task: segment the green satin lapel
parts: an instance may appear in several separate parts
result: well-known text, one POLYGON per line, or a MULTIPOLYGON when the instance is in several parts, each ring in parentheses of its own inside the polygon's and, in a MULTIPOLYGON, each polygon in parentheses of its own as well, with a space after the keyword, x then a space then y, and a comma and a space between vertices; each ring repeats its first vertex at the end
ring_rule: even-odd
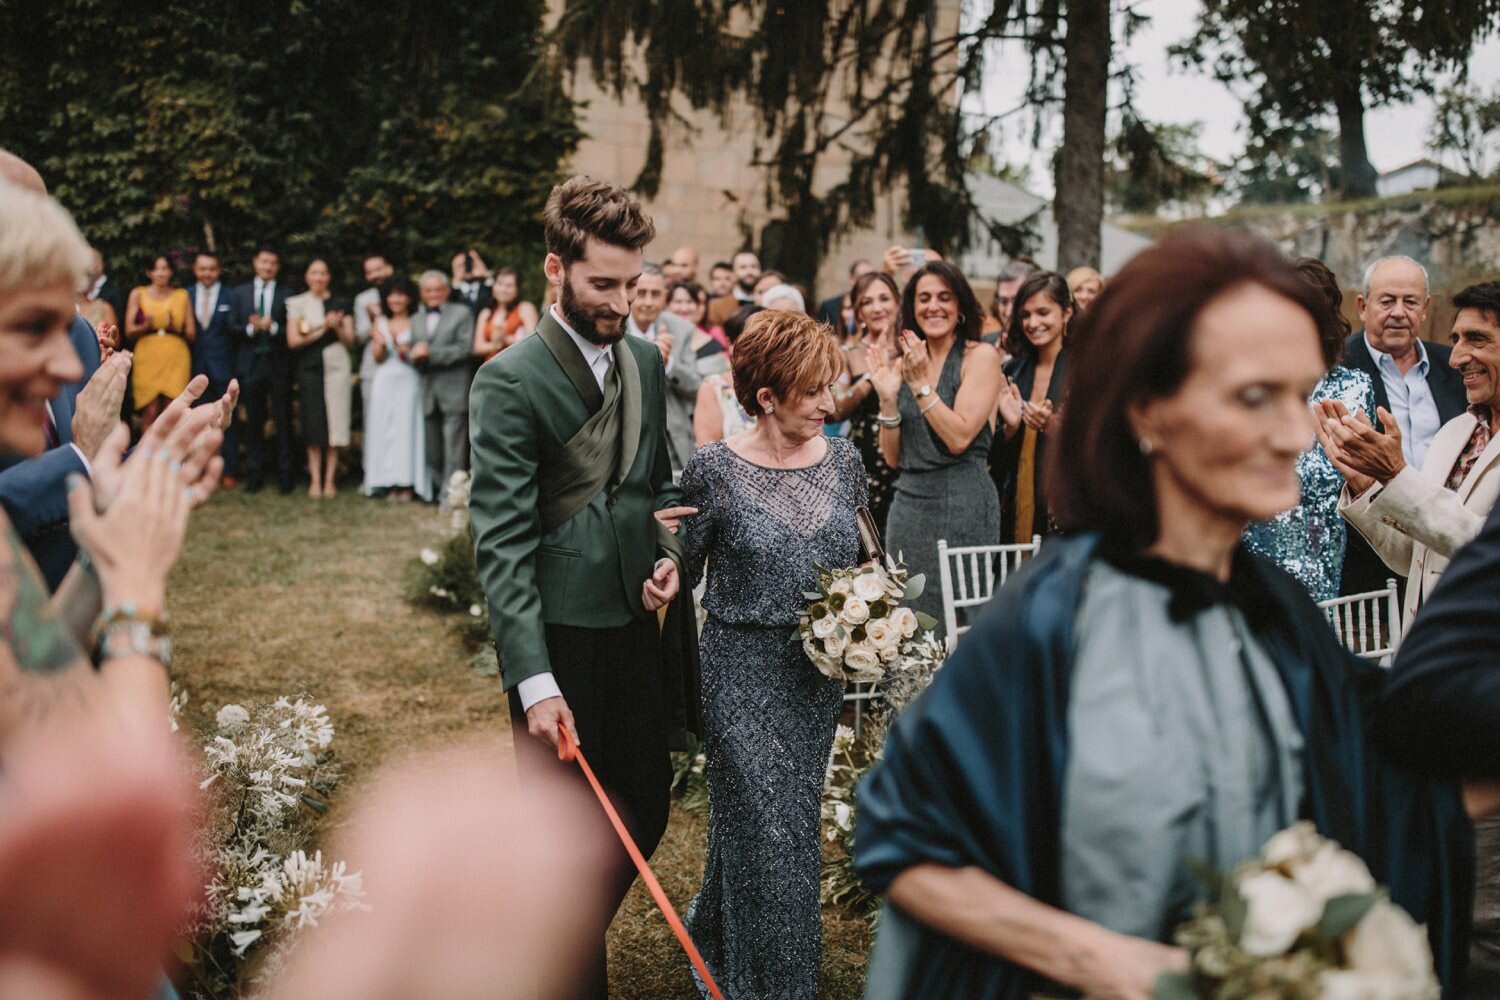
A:
POLYGON ((603 395, 582 354, 548 308, 538 325, 536 334, 548 348, 575 388, 591 413, 597 412, 603 403, 603 395))
POLYGON ((629 474, 638 453, 642 421, 642 386, 639 367, 629 344, 623 339, 614 346, 615 363, 613 367, 619 379, 621 395, 623 429, 619 462, 612 480, 612 488, 617 488, 629 474))

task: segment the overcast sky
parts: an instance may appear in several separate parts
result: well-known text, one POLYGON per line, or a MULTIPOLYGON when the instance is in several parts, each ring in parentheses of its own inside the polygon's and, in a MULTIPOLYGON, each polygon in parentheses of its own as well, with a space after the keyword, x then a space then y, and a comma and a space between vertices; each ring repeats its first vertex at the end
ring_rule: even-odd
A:
MULTIPOLYGON (((1143 117, 1156 122, 1203 123, 1200 145, 1203 152, 1221 161, 1232 160, 1245 146, 1243 103, 1228 88, 1207 75, 1181 68, 1168 60, 1167 47, 1191 35, 1201 7, 1201 0, 1138 0, 1137 9, 1151 17, 1151 23, 1135 37, 1125 54, 1138 70, 1136 105, 1143 117)), ((1384 171, 1430 155, 1426 141, 1432 114, 1431 100, 1421 99, 1411 104, 1368 110, 1365 118, 1369 156, 1377 170, 1384 171)), ((997 113, 1017 105, 1023 97, 1028 70, 1027 56, 1020 43, 1008 43, 989 62, 981 100, 985 113, 997 113)), ((1029 123, 1009 128, 999 155, 1016 164, 1027 163, 1031 169, 1028 187, 1046 197, 1053 192, 1048 160, 1060 137, 1060 114, 1052 136, 1043 139, 1041 151, 1031 150, 1029 123)), ((1492 36, 1476 49, 1470 63, 1470 78, 1488 92, 1500 77, 1500 40, 1492 36)))

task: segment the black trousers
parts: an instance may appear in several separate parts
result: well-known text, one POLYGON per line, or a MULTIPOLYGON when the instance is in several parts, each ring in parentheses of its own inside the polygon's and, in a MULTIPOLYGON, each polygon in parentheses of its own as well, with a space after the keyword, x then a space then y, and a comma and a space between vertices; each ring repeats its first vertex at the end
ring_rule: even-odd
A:
MULTIPOLYGON (((617 628, 595 629, 548 625, 545 632, 554 676, 573 715, 583 753, 647 859, 652 855, 667 826, 671 776, 660 676, 660 639, 656 615, 617 628)), ((531 775, 585 782, 577 764, 559 762, 555 750, 530 737, 518 693, 512 688, 509 699, 518 766, 523 783, 531 775)), ((561 996, 604 998, 608 995, 605 939, 607 924, 588 931, 598 936, 597 947, 581 988, 563 993, 549 982, 548 969, 541 970, 540 1000, 561 996)), ((620 845, 605 912, 610 920, 635 880, 635 869, 620 845)), ((619 842, 601 807, 597 815, 600 834, 615 845, 619 842)))
POLYGON ((290 490, 294 480, 294 464, 292 422, 292 374, 290 358, 271 354, 254 357, 241 388, 246 415, 244 433, 246 475, 250 485, 260 486, 265 481, 265 425, 268 417, 274 422, 276 447, 276 468, 279 487, 290 490))

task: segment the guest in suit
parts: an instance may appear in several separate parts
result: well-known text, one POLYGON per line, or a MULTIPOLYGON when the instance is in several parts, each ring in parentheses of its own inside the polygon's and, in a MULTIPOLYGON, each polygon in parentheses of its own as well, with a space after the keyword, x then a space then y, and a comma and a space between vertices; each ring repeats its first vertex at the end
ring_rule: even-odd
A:
POLYGON ((851 328, 852 315, 846 318, 845 303, 849 301, 851 293, 855 284, 861 276, 874 270, 874 266, 866 259, 860 258, 851 265, 848 276, 848 287, 844 292, 826 299, 819 304, 817 316, 818 321, 833 327, 842 337, 854 332, 851 328))
POLYGON ((102 255, 97 249, 91 248, 91 265, 88 273, 89 285, 83 296, 85 303, 80 309, 98 331, 105 325, 119 325, 124 315, 128 294, 126 289, 107 275, 102 255))
POLYGON ((196 325, 187 291, 173 286, 174 267, 167 255, 154 256, 146 270, 150 284, 133 289, 127 301, 124 331, 127 342, 133 347, 132 390, 134 410, 140 414, 143 430, 148 430, 170 400, 182 392, 192 377, 192 345, 196 336, 196 325))
POLYGON ((729 292, 711 300, 708 315, 709 325, 722 326, 729 316, 743 306, 756 301, 754 291, 762 272, 760 259, 753 251, 743 250, 732 257, 731 266, 734 282, 729 292))
POLYGON ((473 247, 454 255, 451 262, 451 289, 448 300, 466 306, 472 315, 476 315, 492 295, 494 281, 483 259, 473 247))
MULTIPOLYGON (((655 227, 627 191, 592 178, 576 177, 553 189, 544 212, 545 274, 560 300, 543 318, 536 332, 479 369, 471 396, 474 474, 470 509, 479 575, 489 602, 491 626, 510 706, 518 765, 525 780, 580 781, 577 768, 556 759, 560 725, 576 735, 601 783, 610 790, 644 854, 649 857, 665 829, 670 800, 669 726, 697 728, 695 615, 674 603, 663 634, 655 613, 678 595, 683 550, 677 535, 680 492, 672 480, 666 433, 666 382, 659 350, 642 338, 626 336, 634 287, 655 227), (668 659, 663 638, 679 639, 669 647, 689 659, 668 659)), ((607 997, 604 926, 585 920, 576 932, 595 941, 588 984, 566 996, 607 997)), ((616 851, 607 911, 613 913, 635 877, 622 851, 616 851)), ((542 966, 539 996, 563 995, 554 980, 569 971, 542 966)))
MULTIPOLYGON (((1427 317, 1430 301, 1427 271, 1412 258, 1397 256, 1377 259, 1367 267, 1357 302, 1364 329, 1348 337, 1343 365, 1363 371, 1372 379, 1376 405, 1394 415, 1401 434, 1404 460, 1418 469, 1439 428, 1465 411, 1464 392, 1459 376, 1449 365, 1449 347, 1420 340, 1417 334, 1427 317)), ((1360 593, 1382 588, 1388 574, 1379 557, 1361 537, 1349 537, 1341 583, 1343 594, 1360 593)))
POLYGON ((1385 433, 1378 432, 1364 415, 1352 414, 1338 402, 1319 403, 1318 439, 1346 481, 1338 509, 1368 541, 1390 569, 1407 577, 1402 626, 1409 626, 1426 593, 1430 593, 1454 552, 1477 535, 1500 493, 1500 435, 1493 434, 1500 411, 1500 281, 1468 287, 1454 297, 1455 315, 1448 364, 1460 374, 1469 410, 1444 424, 1427 447, 1420 470, 1406 460, 1400 421, 1383 407, 1376 410, 1385 433))
POLYGON ((348 301, 334 296, 330 288, 331 274, 326 260, 315 258, 305 271, 306 291, 287 300, 288 331, 286 344, 293 354, 303 435, 310 481, 309 497, 324 498, 335 496, 339 451, 351 444, 351 364, 349 350, 354 344, 353 324, 348 301))
POLYGON ((254 280, 233 289, 234 328, 241 332, 238 371, 245 398, 246 422, 244 428, 247 492, 257 492, 264 486, 266 473, 265 426, 268 419, 274 422, 278 486, 281 494, 289 494, 293 489, 292 386, 292 363, 286 340, 288 287, 278 280, 281 262, 278 251, 263 245, 253 258, 254 280))
POLYGON ((726 296, 731 296, 735 283, 734 271, 732 265, 726 261, 718 261, 711 267, 708 288, 710 300, 726 296))
POLYGON ((1054 422, 1063 399, 1068 330, 1074 314, 1070 291, 1062 275, 1042 270, 1025 279, 1017 292, 1005 348, 1011 357, 1004 367, 1004 381, 996 403, 997 427, 989 457, 990 472, 1001 501, 1001 543, 1028 544, 1035 535, 1051 534, 1051 521, 1043 471, 1054 422))
POLYGON ((628 331, 631 336, 643 338, 655 344, 664 362, 667 388, 667 425, 669 454, 673 471, 681 472, 694 451, 693 412, 702 378, 693 346, 695 327, 672 313, 665 311, 666 293, 665 278, 661 268, 652 262, 644 262, 628 320, 628 331))
MULTIPOLYGON (((222 398, 235 376, 240 335, 235 326, 232 294, 221 282, 221 264, 215 253, 199 252, 194 261, 195 284, 189 289, 190 302, 198 331, 193 347, 193 372, 207 376, 209 384, 198 405, 216 402, 222 398)), ((221 452, 225 463, 222 485, 229 489, 235 485, 237 472, 237 438, 233 426, 225 434, 221 452)))
POLYGON ((411 360, 422 374, 422 397, 426 428, 425 450, 431 479, 442 504, 446 506, 446 490, 453 473, 469 467, 468 403, 474 336, 474 314, 467 306, 451 300, 448 278, 439 271, 429 270, 421 276, 419 288, 424 307, 415 319, 411 360))

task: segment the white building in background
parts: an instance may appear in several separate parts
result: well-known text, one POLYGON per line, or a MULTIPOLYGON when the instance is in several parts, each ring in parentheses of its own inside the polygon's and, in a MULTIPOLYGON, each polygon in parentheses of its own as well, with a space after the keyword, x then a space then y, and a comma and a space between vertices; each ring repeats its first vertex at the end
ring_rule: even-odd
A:
POLYGON ((1376 185, 1377 194, 1381 197, 1397 196, 1420 191, 1434 190, 1438 187, 1446 172, 1440 164, 1430 159, 1420 159, 1383 173, 1377 178, 1376 185))

